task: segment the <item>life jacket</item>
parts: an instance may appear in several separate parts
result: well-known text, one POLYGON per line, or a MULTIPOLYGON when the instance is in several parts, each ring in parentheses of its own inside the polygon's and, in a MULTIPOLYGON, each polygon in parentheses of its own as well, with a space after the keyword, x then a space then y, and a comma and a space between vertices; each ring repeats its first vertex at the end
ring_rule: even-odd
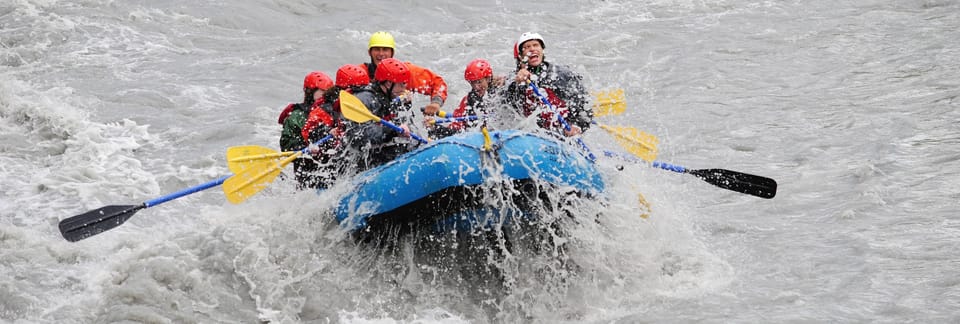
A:
MULTIPOLYGON (((485 111, 484 106, 484 97, 478 96, 472 89, 469 94, 463 97, 458 108, 455 109, 453 113, 453 117, 461 117, 481 114, 485 111)), ((468 126, 472 126, 475 122, 471 123, 470 121, 459 121, 455 122, 451 122, 448 127, 452 130, 459 132, 468 126)))
POLYGON ((363 69, 367 70, 369 79, 370 79, 371 83, 374 81, 375 73, 376 69, 376 65, 371 63, 363 63, 359 65, 363 69))
MULTIPOLYGON (((552 127, 563 128, 558 119, 554 118, 554 110, 547 107, 529 86, 525 90, 525 98, 522 111, 524 116, 529 116, 538 110, 540 110, 538 122, 538 126, 548 130, 552 127)), ((566 103, 558 97, 552 89, 540 87, 540 92, 547 97, 547 101, 566 119, 569 111, 566 108, 566 103)))
MULTIPOLYGON (((335 130, 342 127, 339 116, 339 101, 338 99, 331 103, 327 103, 327 97, 320 97, 315 103, 301 131, 301 134, 306 142, 310 143, 314 140, 320 139, 311 139, 311 133, 318 127, 322 125, 329 129, 330 133, 336 134, 335 130)), ((338 144, 340 140, 336 135, 331 143, 338 144)))
POLYGON ((304 109, 304 105, 301 103, 290 103, 283 109, 278 118, 278 124, 283 125, 285 121, 293 111, 293 110, 297 109, 302 110, 306 112, 310 112, 310 109, 304 109))
POLYGON ((296 104, 292 103, 290 103, 284 108, 280 114, 278 120, 279 125, 283 125, 285 121, 290 114, 293 110, 296 104))
MULTIPOLYGON (((426 68, 414 64, 408 61, 404 62, 411 73, 411 81, 407 83, 407 90, 416 92, 427 96, 431 99, 438 98, 444 102, 447 98, 447 85, 442 77, 438 74, 426 68)), ((370 63, 363 63, 360 66, 368 71, 368 75, 373 83, 377 66, 370 63)))

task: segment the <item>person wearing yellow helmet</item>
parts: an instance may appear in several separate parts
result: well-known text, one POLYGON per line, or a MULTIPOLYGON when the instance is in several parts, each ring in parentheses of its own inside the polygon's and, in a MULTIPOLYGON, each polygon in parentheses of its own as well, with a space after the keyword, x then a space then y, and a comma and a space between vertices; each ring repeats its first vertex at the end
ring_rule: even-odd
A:
POLYGON ((582 76, 567 67, 547 62, 544 55, 546 46, 543 38, 539 33, 528 32, 521 35, 513 47, 513 52, 517 65, 514 80, 507 86, 507 98, 517 111, 528 117, 535 113, 539 115, 538 125, 543 128, 561 130, 565 136, 575 136, 588 129, 593 119, 593 109, 587 104, 588 94, 582 82, 582 76), (564 130, 550 109, 544 109, 543 104, 539 97, 535 95, 529 84, 534 82, 543 92, 547 99, 551 103, 570 125, 571 130, 564 130))
MULTIPOLYGON (((430 97, 430 103, 423 108, 424 113, 431 116, 436 114, 444 103, 447 97, 447 86, 444 79, 436 73, 426 68, 418 66, 408 61, 406 63, 412 75, 411 82, 407 83, 407 90, 416 92, 430 97)), ((369 76, 375 76, 377 67, 380 62, 385 59, 394 57, 396 49, 396 43, 394 38, 389 32, 379 31, 372 34, 368 43, 368 53, 371 62, 362 64, 367 70, 369 76)))
POLYGON ((368 54, 371 60, 370 64, 364 64, 368 71, 368 75, 374 75, 377 64, 384 59, 393 57, 395 53, 396 47, 394 37, 389 33, 383 31, 379 31, 372 34, 368 43, 368 54))

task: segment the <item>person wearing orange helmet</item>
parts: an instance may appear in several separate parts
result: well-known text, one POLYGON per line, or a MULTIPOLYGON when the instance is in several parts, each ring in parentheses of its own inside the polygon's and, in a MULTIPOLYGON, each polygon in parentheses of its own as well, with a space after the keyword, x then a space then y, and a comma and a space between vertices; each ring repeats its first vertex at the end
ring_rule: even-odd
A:
MULTIPOLYGON (((282 151, 299 151, 308 145, 301 135, 301 130, 317 99, 321 97, 323 91, 333 86, 333 82, 325 73, 318 71, 313 71, 305 76, 303 85, 304 97, 303 102, 288 105, 281 114, 278 120, 283 127, 281 133, 279 144, 282 151)), ((317 169, 317 165, 308 158, 301 158, 294 161, 294 173, 300 187, 315 187, 317 180, 310 174, 317 169)))
MULTIPOLYGON (((403 132, 399 133, 384 127, 378 123, 358 123, 348 120, 344 120, 343 150, 346 155, 340 160, 344 163, 353 163, 354 171, 358 172, 378 166, 394 159, 398 156, 414 149, 417 142, 410 142, 409 120, 410 114, 399 114, 408 109, 408 105, 399 100, 406 91, 407 85, 411 79, 411 72, 406 63, 393 58, 385 58, 378 63, 371 87, 357 88, 354 94, 370 113, 384 120, 399 124, 403 132)), ((340 109, 350 109, 345 107, 340 109)))
POLYGON ((538 124, 541 128, 562 130, 565 136, 575 136, 588 129, 593 119, 592 107, 587 104, 588 94, 582 82, 582 76, 564 66, 549 63, 545 59, 545 43, 543 37, 537 33, 528 32, 522 34, 514 45, 513 52, 518 66, 513 81, 507 86, 506 93, 507 101, 519 112, 526 116, 538 114, 538 124), (554 115, 553 111, 544 105, 540 98, 533 92, 530 82, 534 83, 539 87, 540 91, 567 122, 570 126, 569 130, 564 129, 554 115))
POLYGON ((445 137, 476 126, 481 123, 479 116, 489 114, 488 108, 493 105, 491 97, 500 97, 496 92, 505 83, 505 77, 495 77, 491 65, 487 60, 477 58, 468 63, 464 72, 464 79, 471 85, 471 91, 461 99, 459 106, 452 114, 452 118, 474 116, 478 119, 458 121, 445 125, 434 124, 432 120, 428 120, 428 125, 431 129, 431 136, 437 138, 445 137))
MULTIPOLYGON (((447 86, 444 79, 440 76, 427 68, 421 67, 410 62, 405 62, 411 73, 411 81, 407 83, 406 90, 413 91, 430 97, 430 103, 423 108, 424 114, 430 116, 434 115, 439 112, 447 97, 447 86)), ((396 50, 396 44, 393 36, 389 33, 383 31, 379 31, 372 34, 368 43, 368 54, 371 60, 370 63, 363 63, 362 65, 367 71, 369 76, 375 76, 377 67, 382 60, 388 58, 393 58, 396 50)))

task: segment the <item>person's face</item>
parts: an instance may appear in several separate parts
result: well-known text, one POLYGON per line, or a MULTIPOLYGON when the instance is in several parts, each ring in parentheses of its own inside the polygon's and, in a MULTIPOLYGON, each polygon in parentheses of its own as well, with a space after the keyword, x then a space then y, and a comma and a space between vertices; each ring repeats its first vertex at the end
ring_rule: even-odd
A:
POLYGON ((369 49, 369 54, 372 60, 372 64, 378 64, 384 59, 393 57, 393 49, 386 47, 373 47, 369 49))
POLYGON ((530 66, 536 66, 540 65, 543 61, 543 48, 538 40, 530 40, 521 44, 521 58, 525 56, 528 60, 527 64, 530 66))
POLYGON ((478 95, 482 97, 487 91, 492 81, 492 77, 486 77, 478 80, 471 81, 469 82, 473 91, 478 95))
POLYGON ((387 81, 381 84, 383 92, 390 91, 391 97, 395 99, 401 97, 405 93, 406 89, 406 83, 395 83, 387 81))

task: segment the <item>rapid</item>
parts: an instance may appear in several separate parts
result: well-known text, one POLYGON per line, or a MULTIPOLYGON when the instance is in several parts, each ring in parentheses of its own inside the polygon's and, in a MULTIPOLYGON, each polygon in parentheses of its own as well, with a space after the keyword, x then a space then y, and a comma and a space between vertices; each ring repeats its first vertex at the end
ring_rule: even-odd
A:
MULTIPOLYGON (((453 3, 409 1, 316 2, 292 0, 190 1, 2 0, 0 14, 0 323, 98 323, 126 321, 156 323, 269 322, 409 323, 706 322, 960 322, 960 108, 960 2, 941 0, 900 1, 588 0, 453 3), (536 31, 546 38, 546 60, 579 71, 590 90, 625 89, 628 111, 621 116, 597 118, 603 123, 637 128, 660 138, 658 160, 694 168, 722 168, 775 178, 780 185, 776 198, 767 200, 717 188, 691 176, 610 159, 597 161, 608 189, 601 220, 570 228, 569 258, 579 266, 575 274, 555 280, 541 275, 551 262, 525 255, 513 275, 514 288, 492 306, 471 288, 436 280, 411 243, 388 253, 354 244, 328 216, 343 187, 317 193, 296 190, 293 181, 278 179, 268 189, 238 206, 227 202, 218 187, 140 211, 124 225, 76 243, 64 241, 57 228, 59 220, 107 205, 134 204, 229 174, 223 152, 237 144, 276 147, 280 132, 276 116, 287 103, 300 101, 303 75, 315 69, 332 75, 341 64, 366 62, 367 37, 383 29, 397 37, 397 57, 440 72, 451 89, 444 110, 451 111, 470 87, 462 78, 464 66, 475 57, 489 60, 498 76, 513 71, 512 44, 523 31, 536 31), (649 218, 641 218, 640 195, 651 205, 649 218)), ((595 127, 582 138, 593 149, 619 149, 612 136, 595 127)), ((597 205, 587 203, 581 211, 595 214, 597 205)))

